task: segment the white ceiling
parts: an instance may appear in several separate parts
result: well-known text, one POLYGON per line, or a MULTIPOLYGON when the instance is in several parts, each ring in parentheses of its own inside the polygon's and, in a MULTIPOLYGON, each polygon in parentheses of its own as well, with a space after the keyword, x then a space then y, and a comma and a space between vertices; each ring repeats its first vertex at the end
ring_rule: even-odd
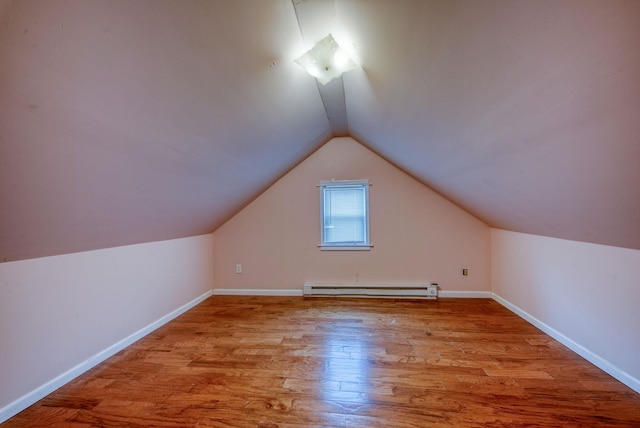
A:
POLYGON ((333 135, 350 135, 494 227, 534 234, 640 249, 640 2, 636 0, 558 1, 261 0, 187 1, 138 0, 0 0, 0 262, 210 233, 333 135), (322 88, 292 61, 329 32, 352 48, 362 67, 322 88))

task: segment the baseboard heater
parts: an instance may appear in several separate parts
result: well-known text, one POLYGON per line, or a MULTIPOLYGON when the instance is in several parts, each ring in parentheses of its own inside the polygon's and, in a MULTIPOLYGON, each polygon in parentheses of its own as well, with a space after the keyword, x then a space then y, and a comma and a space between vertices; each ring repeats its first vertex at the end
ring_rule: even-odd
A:
POLYGON ((304 284, 303 293, 304 297, 323 296, 365 297, 386 298, 393 298, 398 299, 402 298, 415 299, 424 299, 435 300, 438 296, 438 288, 437 284, 401 285, 373 285, 351 284, 304 284))

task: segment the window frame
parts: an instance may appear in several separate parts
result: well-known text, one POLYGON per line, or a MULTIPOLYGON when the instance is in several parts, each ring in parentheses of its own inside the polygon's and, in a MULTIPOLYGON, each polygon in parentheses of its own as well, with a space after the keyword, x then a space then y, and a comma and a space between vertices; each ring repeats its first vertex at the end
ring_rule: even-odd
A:
POLYGON ((371 184, 368 179, 363 179, 359 180, 332 180, 320 181, 318 185, 320 198, 320 245, 317 246, 322 250, 337 251, 365 251, 370 250, 373 246, 370 239, 370 217, 369 194, 369 188, 371 184), (364 235, 365 241, 361 242, 355 242, 351 243, 341 242, 334 243, 326 241, 325 232, 326 228, 324 223, 325 219, 324 213, 325 205, 325 190, 328 188, 339 188, 342 187, 350 187, 361 188, 364 192, 364 224, 365 231, 364 235))

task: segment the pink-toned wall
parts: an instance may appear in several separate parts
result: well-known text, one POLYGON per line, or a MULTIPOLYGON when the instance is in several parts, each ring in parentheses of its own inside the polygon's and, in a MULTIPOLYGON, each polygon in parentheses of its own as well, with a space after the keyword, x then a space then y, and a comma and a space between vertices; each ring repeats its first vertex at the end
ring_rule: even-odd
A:
POLYGON ((442 197, 351 138, 334 138, 282 178, 213 234, 215 251, 214 263, 215 289, 263 289, 302 290, 304 282, 385 284, 438 282, 443 291, 490 291, 490 227, 442 197), (318 181, 333 179, 369 179, 372 184, 370 188, 370 225, 373 248, 369 251, 322 251, 318 248, 320 230, 318 181), (235 273, 236 264, 242 264, 242 274, 235 273), (469 269, 469 276, 462 276, 461 268, 469 269))
POLYGON ((115 346, 140 331, 166 317, 176 310, 205 295, 212 289, 213 279, 212 264, 213 250, 211 234, 196 237, 114 248, 0 264, 0 422, 59 386, 109 355, 115 346))
POLYGON ((493 229, 492 234, 492 284, 494 293, 538 321, 558 335, 575 350, 636 390, 640 392, 640 280, 640 251, 636 250, 516 233, 493 229))

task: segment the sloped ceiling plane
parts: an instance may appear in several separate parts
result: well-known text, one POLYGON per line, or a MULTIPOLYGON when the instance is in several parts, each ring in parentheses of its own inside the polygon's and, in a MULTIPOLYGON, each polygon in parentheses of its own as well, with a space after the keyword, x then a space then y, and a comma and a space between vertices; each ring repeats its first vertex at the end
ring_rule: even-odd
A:
POLYGON ((507 230, 636 249, 640 249, 640 2, 633 0, 510 1, 344 0, 241 0, 165 1, 0 0, 0 262, 197 235, 214 231, 280 177, 334 136, 349 135, 490 225, 507 230), (293 60, 329 33, 345 43, 361 66, 323 87, 296 65, 293 60))

